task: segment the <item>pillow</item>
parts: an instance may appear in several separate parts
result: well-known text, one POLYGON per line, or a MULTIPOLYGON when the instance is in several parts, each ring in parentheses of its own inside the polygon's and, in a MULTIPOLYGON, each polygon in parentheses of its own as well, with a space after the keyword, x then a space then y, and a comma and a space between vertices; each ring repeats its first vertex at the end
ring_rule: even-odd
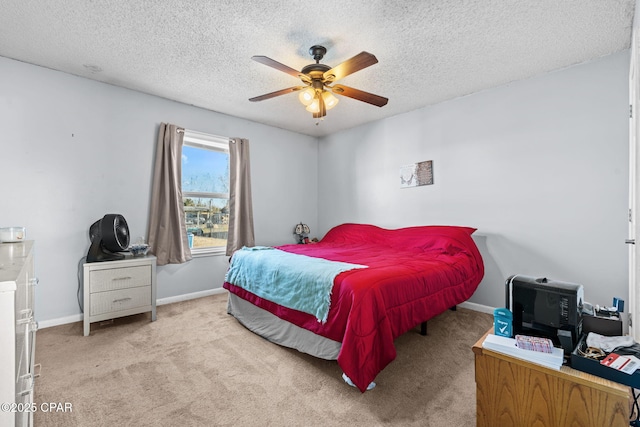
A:
POLYGON ((400 249, 409 249, 413 248, 424 250, 442 249, 456 252, 461 249, 465 249, 471 239, 471 235, 477 229, 463 226, 419 226, 394 229, 386 229, 368 224, 345 223, 334 227, 322 238, 321 243, 342 244, 353 244, 364 243, 381 244, 400 249))

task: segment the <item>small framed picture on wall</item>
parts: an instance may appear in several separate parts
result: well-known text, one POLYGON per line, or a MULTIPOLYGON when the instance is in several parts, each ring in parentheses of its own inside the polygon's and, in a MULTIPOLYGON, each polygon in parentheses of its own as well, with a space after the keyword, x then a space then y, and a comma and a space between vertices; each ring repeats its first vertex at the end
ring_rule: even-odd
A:
POLYGON ((402 166, 400 169, 400 184, 401 188, 412 187, 427 185, 431 185, 434 183, 433 174, 433 161, 430 160, 402 166))

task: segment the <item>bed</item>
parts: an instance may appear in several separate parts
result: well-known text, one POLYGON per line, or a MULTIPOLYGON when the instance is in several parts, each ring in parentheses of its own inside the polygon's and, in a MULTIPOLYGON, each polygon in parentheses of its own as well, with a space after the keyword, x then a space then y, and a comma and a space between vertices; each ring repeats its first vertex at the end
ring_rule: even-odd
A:
POLYGON ((475 228, 454 226, 420 226, 390 230, 367 224, 342 224, 331 229, 318 243, 246 248, 233 254, 223 287, 229 291, 228 312, 250 330, 276 343, 325 359, 336 360, 344 373, 361 392, 366 391, 375 378, 396 356, 393 339, 466 300, 474 293, 484 274, 482 258, 471 236, 475 228))

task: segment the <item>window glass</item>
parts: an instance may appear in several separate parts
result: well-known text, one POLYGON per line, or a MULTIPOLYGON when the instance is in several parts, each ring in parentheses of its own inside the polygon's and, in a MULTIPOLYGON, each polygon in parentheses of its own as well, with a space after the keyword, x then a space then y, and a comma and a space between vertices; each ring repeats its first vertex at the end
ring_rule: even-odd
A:
POLYGON ((182 186, 186 225, 189 241, 193 252, 205 252, 225 249, 228 235, 229 205, 229 164, 228 139, 221 138, 186 130, 182 152, 182 186))

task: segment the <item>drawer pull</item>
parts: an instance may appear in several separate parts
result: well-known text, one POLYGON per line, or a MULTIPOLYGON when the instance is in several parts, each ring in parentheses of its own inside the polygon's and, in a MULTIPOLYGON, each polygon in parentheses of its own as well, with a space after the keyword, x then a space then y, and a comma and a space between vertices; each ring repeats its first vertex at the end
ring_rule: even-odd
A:
POLYGON ((33 378, 39 378, 41 374, 41 364, 39 363, 37 364, 35 364, 33 368, 33 378))
POLYGON ((125 298, 117 299, 113 300, 113 303, 118 303, 128 301, 132 299, 131 297, 127 297, 125 298))
POLYGON ((133 278, 130 276, 123 276, 125 277, 120 277, 112 279, 112 281, 114 281, 129 280, 133 278))
POLYGON ((25 309, 27 310, 23 310, 20 312, 21 316, 16 322, 17 325, 21 325, 30 323, 34 320, 31 309, 25 309))
POLYGON ((26 383, 27 383, 27 387, 17 393, 20 396, 24 396, 29 394, 33 391, 34 387, 33 374, 32 376, 31 372, 20 377, 20 379, 26 383))
POLYGON ((29 317, 32 315, 32 309, 30 308, 26 308, 28 309, 23 309, 19 311, 20 315, 24 318, 29 317))

